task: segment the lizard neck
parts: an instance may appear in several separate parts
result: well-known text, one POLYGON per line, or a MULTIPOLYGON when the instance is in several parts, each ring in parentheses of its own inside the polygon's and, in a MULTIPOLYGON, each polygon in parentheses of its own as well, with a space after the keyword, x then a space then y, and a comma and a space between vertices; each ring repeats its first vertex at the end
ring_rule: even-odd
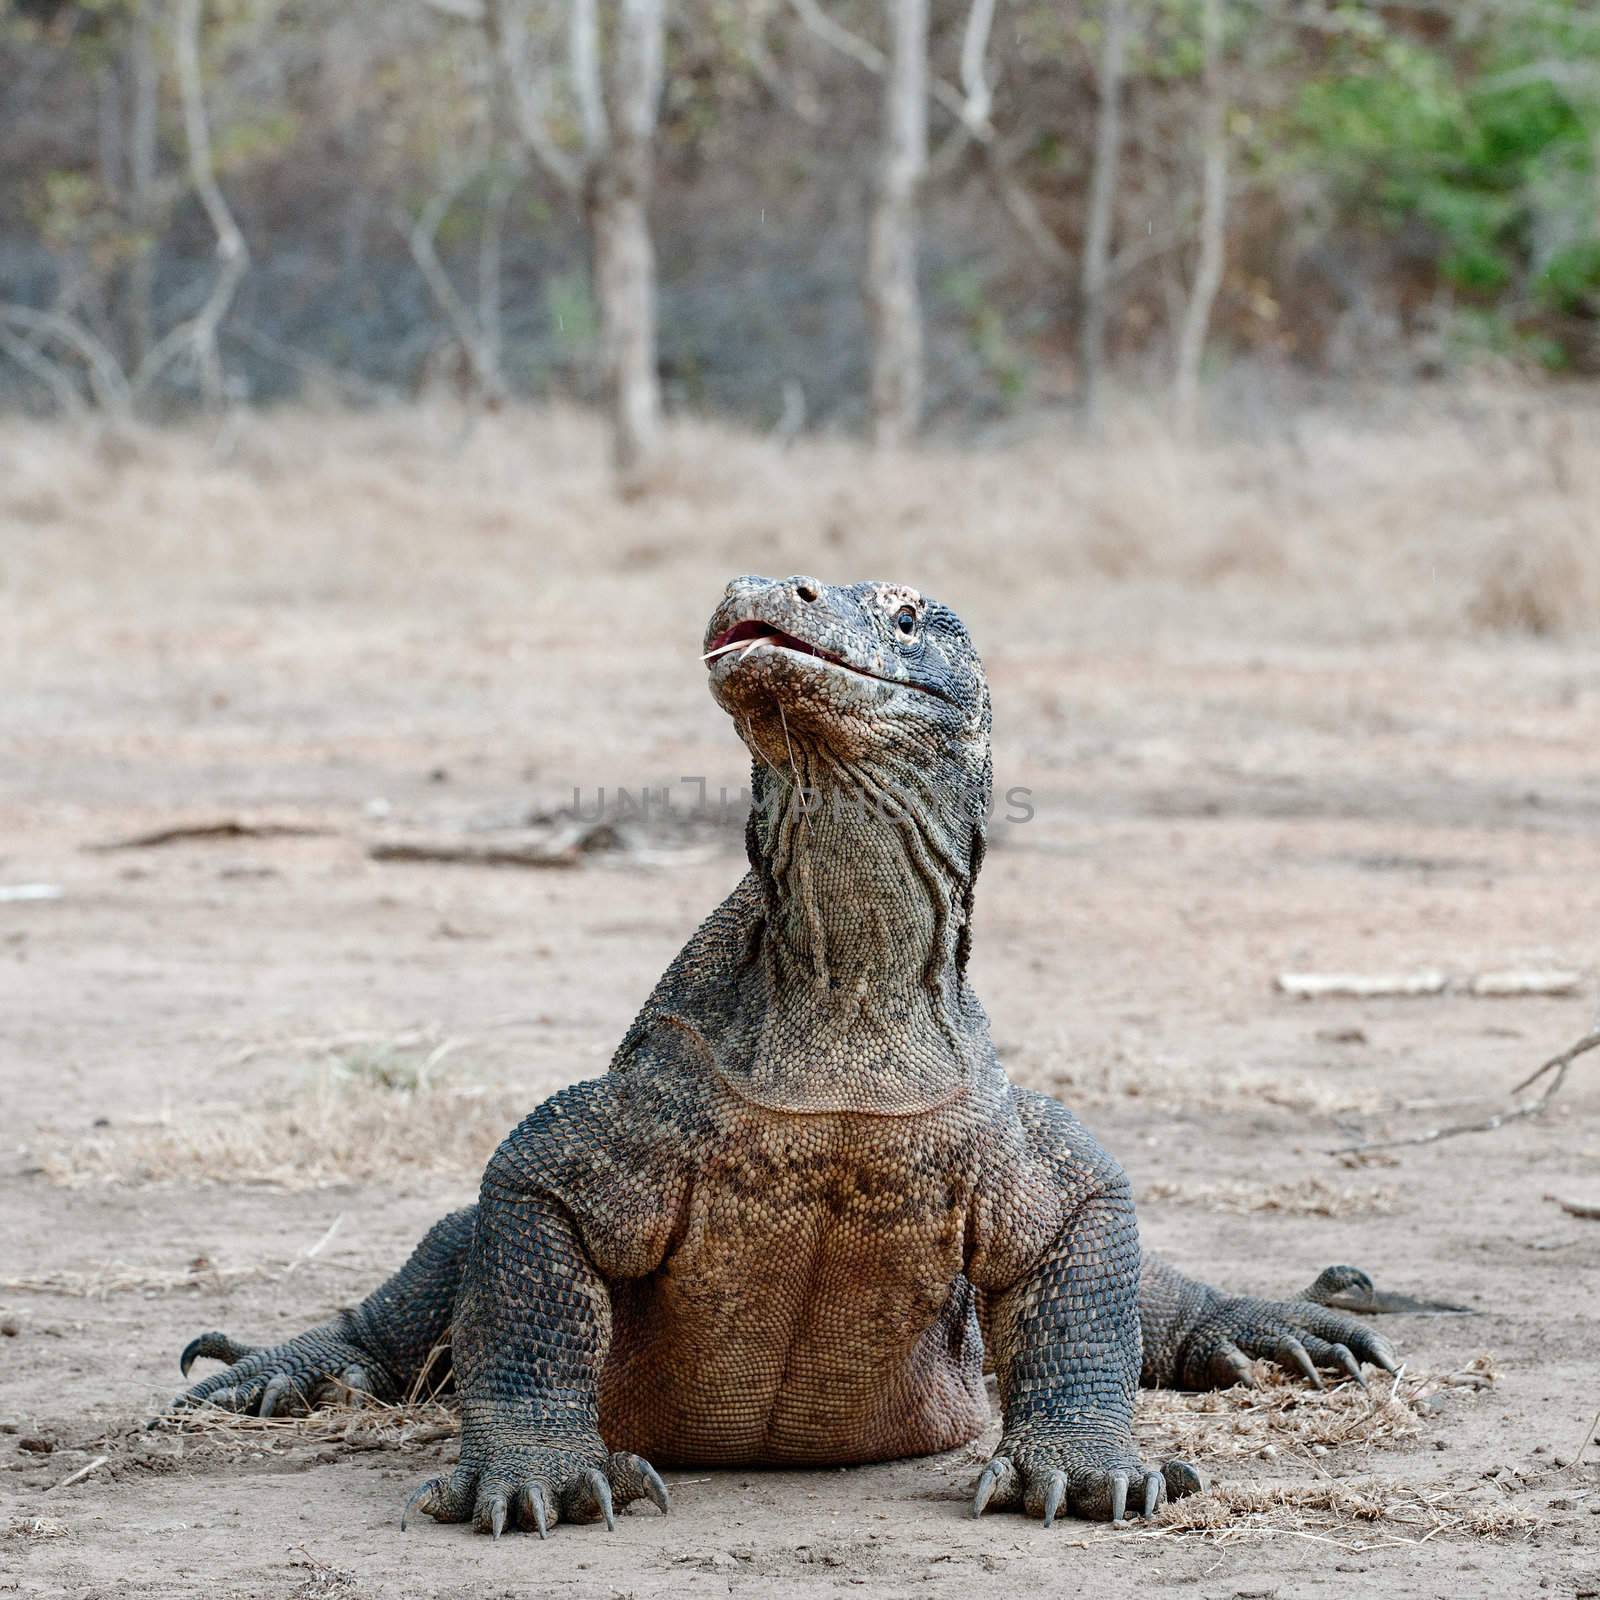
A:
POLYGON ((973 874, 971 824, 959 822, 959 805, 937 777, 909 770, 894 774, 852 772, 797 753, 796 775, 766 775, 753 821, 753 862, 763 887, 771 958, 798 992, 814 995, 820 1003, 843 1003, 850 997, 920 988, 937 998, 958 984, 957 951, 973 874))
POLYGON ((958 1094, 970 1077, 973 1058, 962 968, 986 797, 955 763, 905 764, 866 771, 798 746, 789 773, 758 770, 748 844, 763 903, 758 959, 747 968, 759 1024, 737 1086, 763 1104, 787 1110, 854 1110, 904 1114, 928 1109, 958 1094))

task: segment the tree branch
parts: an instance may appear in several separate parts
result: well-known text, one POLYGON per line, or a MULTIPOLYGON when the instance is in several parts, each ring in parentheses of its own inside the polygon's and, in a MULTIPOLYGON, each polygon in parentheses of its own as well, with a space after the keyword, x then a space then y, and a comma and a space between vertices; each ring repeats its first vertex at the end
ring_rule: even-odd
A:
POLYGON ((0 319, 26 330, 57 339, 71 347, 85 363, 97 405, 106 410, 126 414, 131 408, 132 394, 126 377, 112 352, 87 330, 66 316, 13 304, 0 304, 0 319))
POLYGON ((404 238, 418 268, 466 354, 475 381, 484 395, 495 400, 504 393, 497 365, 477 323, 452 282, 436 251, 437 233, 463 189, 481 166, 480 162, 457 173, 426 204, 415 220, 398 208, 393 215, 394 224, 404 238))
POLYGON ((1600 1025, 1596 1027, 1575 1043, 1546 1061, 1512 1090, 1513 1095, 1529 1088, 1541 1078, 1553 1074, 1541 1094, 1535 1099, 1477 1121, 1440 1127, 1412 1136, 1387 1140, 1357 1142, 1331 1150, 1328 1154, 1352 1154, 1430 1144, 1461 1135, 1494 1131, 1509 1124, 1540 1115, 1563 1085, 1572 1064, 1589 1051, 1600 1049, 1600 1025))
POLYGON ((59 410, 65 415, 76 415, 83 410, 83 400, 77 385, 62 365, 48 356, 35 344, 16 335, 0 322, 0 353, 10 356, 12 360, 49 389, 59 410))
POLYGON ((1228 160, 1226 114, 1226 87, 1223 75, 1224 26, 1223 0, 1202 0, 1201 24, 1203 49, 1201 131, 1202 157, 1202 190, 1199 255, 1179 335, 1173 395, 1175 425, 1180 437, 1192 440, 1198 427, 1200 375, 1215 302, 1222 282, 1225 259, 1228 185, 1228 160))
POLYGON ((583 165, 560 147, 551 130, 542 88, 528 66, 524 20, 520 7, 513 3, 508 9, 503 0, 485 0, 477 13, 483 24, 497 78, 502 83, 517 130, 530 153, 564 192, 576 196, 583 180, 583 165))
POLYGON ((596 0, 570 0, 569 25, 569 65, 573 88, 578 103, 586 166, 591 168, 608 144, 609 130, 600 63, 599 27, 596 0))
POLYGON ((219 271, 205 303, 194 317, 172 329, 149 353, 134 376, 133 392, 141 393, 185 345, 190 349, 207 403, 215 409, 226 399, 218 336, 250 261, 249 250, 217 181, 205 101, 200 53, 201 0, 178 0, 176 11, 175 54, 191 181, 215 234, 219 271))

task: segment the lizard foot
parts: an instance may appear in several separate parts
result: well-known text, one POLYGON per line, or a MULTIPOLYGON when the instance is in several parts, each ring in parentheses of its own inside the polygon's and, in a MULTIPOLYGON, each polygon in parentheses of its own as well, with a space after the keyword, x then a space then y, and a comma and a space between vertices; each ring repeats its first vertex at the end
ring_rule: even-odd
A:
POLYGON ((1037 1427, 1006 1436, 978 1478, 971 1514, 978 1518, 990 1505, 998 1509, 1019 1508, 1031 1518, 1041 1518, 1048 1529, 1061 1511, 1086 1519, 1122 1522, 1129 1514, 1151 1517, 1166 1501, 1203 1488, 1202 1476, 1189 1463, 1175 1459, 1159 1472, 1141 1462, 1129 1438, 1078 1429, 1037 1427))
POLYGON ((615 1529, 615 1510, 638 1498, 648 1498, 666 1515, 670 1504, 667 1488, 653 1466, 632 1452, 607 1453, 598 1436, 588 1442, 505 1444, 492 1445, 479 1462, 462 1461, 450 1474, 425 1481, 410 1497, 400 1520, 403 1531, 413 1510, 419 1510, 442 1522, 471 1521, 476 1531, 499 1537, 506 1527, 536 1532, 542 1540, 559 1521, 584 1522, 603 1521, 609 1530, 615 1529))
POLYGON ((304 1414, 322 1401, 347 1391, 383 1399, 395 1399, 395 1385, 372 1357, 332 1326, 321 1326, 274 1347, 249 1347, 216 1330, 201 1335, 189 1343, 180 1357, 180 1369, 186 1377, 195 1359, 204 1355, 229 1364, 175 1397, 168 1412, 147 1424, 152 1428, 173 1420, 180 1412, 205 1404, 263 1417, 304 1414))
POLYGON ((1356 1268, 1329 1268, 1311 1288, 1316 1298, 1276 1301, 1220 1294, 1185 1343, 1181 1364, 1183 1387, 1195 1389, 1254 1384, 1249 1358, 1269 1359, 1319 1389, 1324 1388, 1323 1371, 1331 1371, 1366 1388, 1363 1362, 1393 1373, 1399 1370, 1398 1356, 1386 1338, 1352 1316, 1325 1304, 1319 1296, 1371 1284, 1356 1268))

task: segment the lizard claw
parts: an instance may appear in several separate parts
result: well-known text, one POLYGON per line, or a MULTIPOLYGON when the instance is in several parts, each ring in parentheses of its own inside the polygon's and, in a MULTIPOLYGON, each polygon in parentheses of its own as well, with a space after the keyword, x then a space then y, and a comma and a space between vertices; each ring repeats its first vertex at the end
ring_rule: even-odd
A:
POLYGON ((279 1404, 285 1395, 292 1393, 296 1399, 301 1399, 298 1388, 292 1376, 288 1374, 280 1373, 270 1379, 262 1393, 257 1414, 264 1419, 276 1415, 279 1404))
MULTIPOLYGON (((1147 1474, 1144 1483, 1144 1494, 1141 1515, 1146 1518, 1153 1516, 1160 1503, 1165 1485, 1162 1474, 1152 1472, 1147 1474)), ((1171 1494, 1170 1487, 1166 1491, 1171 1494)))
POLYGON ((229 1363, 225 1368, 198 1381, 174 1398, 166 1414, 153 1420, 151 1426, 175 1420, 175 1414, 203 1405, 264 1417, 305 1412, 346 1385, 386 1399, 394 1397, 396 1387, 366 1350, 355 1344, 343 1329, 331 1324, 311 1329, 277 1346, 249 1346, 215 1330, 201 1335, 186 1345, 179 1362, 185 1377, 196 1359, 203 1356, 229 1363))
POLYGON ((1120 1523, 1127 1519, 1129 1497, 1136 1484, 1138 1514, 1151 1516, 1168 1495, 1167 1479, 1139 1462, 1130 1441, 1071 1426, 1044 1424, 1025 1428, 1003 1439, 1001 1449, 984 1467, 975 1488, 971 1514, 977 1518, 991 1505, 998 1509, 1019 1508, 1049 1528, 1064 1511, 1077 1516, 1120 1523))
POLYGON ((608 1531, 615 1531, 615 1523, 613 1501, 610 1486, 604 1473, 598 1469, 590 1469, 585 1475, 585 1482, 588 1487, 594 1505, 605 1522, 608 1531))
POLYGON ((1342 1310, 1326 1305, 1323 1298, 1359 1289, 1370 1281, 1355 1268, 1328 1268, 1310 1288, 1314 1297, 1285 1302, 1218 1294, 1188 1342, 1180 1361, 1177 1377, 1182 1387, 1195 1388, 1253 1382, 1248 1357, 1267 1358, 1321 1390, 1324 1386, 1322 1370, 1332 1370, 1360 1382, 1363 1361, 1393 1373, 1399 1366, 1394 1350, 1382 1335, 1342 1310))
POLYGON ((1065 1475, 1059 1471, 1052 1474, 1047 1490, 1043 1510, 1043 1524, 1045 1528, 1051 1527, 1066 1495, 1067 1485, 1065 1475))
POLYGON ((607 1462, 607 1473, 624 1505, 641 1496, 650 1500, 664 1516, 670 1512, 670 1496, 666 1485, 654 1467, 642 1457, 632 1452, 615 1452, 607 1462))
POLYGON ((1232 1340, 1225 1340, 1213 1354, 1210 1367, 1214 1383, 1219 1387, 1238 1386, 1248 1388, 1256 1387, 1256 1381, 1250 1361, 1232 1340))
POLYGON ((237 1342, 221 1331, 211 1330, 198 1336, 187 1344, 180 1356, 180 1373, 187 1377, 193 1362, 203 1356, 220 1360, 230 1366, 257 1352, 260 1347, 237 1342))
POLYGON ((1274 1352, 1275 1357, 1281 1366, 1288 1367, 1292 1364, 1313 1388, 1320 1391, 1324 1388, 1323 1382, 1305 1347, 1297 1337, 1286 1336, 1279 1344, 1274 1352))
POLYGON ((1000 1497, 996 1503, 998 1509, 1014 1504, 1020 1497, 1020 1482, 1013 1463, 1006 1457, 996 1456, 985 1466, 976 1486, 971 1515, 979 1519, 999 1489, 1000 1497))
MULTIPOLYGON (((1125 1520, 1127 1497, 1129 1485, 1129 1474, 1125 1472, 1116 1472, 1111 1478, 1110 1519, 1113 1523, 1119 1523, 1125 1520)), ((1047 1514, 1046 1525, 1052 1519, 1047 1514)))
POLYGON ((537 1483, 524 1486, 519 1499, 519 1512, 525 1527, 530 1520, 541 1540, 548 1539, 549 1521, 543 1489, 537 1483))
POLYGON ((409 1497, 400 1517, 400 1531, 405 1532, 412 1512, 420 1507, 425 1513, 432 1514, 435 1494, 443 1488, 442 1480, 435 1477, 425 1481, 409 1497))
POLYGON ((442 1522, 470 1521, 476 1530, 499 1538, 505 1530, 528 1530, 545 1540, 557 1523, 598 1521, 614 1531, 617 1508, 647 1497, 664 1513, 670 1504, 666 1486, 650 1462, 628 1451, 606 1455, 598 1437, 545 1443, 528 1440, 475 1447, 470 1433, 464 1442, 462 1461, 446 1479, 432 1478, 411 1495, 402 1518, 402 1527, 415 1508, 442 1522))
POLYGON ((1331 1346, 1331 1354, 1348 1376, 1364 1390, 1368 1389, 1368 1384, 1361 1367, 1360 1363, 1346 1345, 1338 1343, 1331 1346))

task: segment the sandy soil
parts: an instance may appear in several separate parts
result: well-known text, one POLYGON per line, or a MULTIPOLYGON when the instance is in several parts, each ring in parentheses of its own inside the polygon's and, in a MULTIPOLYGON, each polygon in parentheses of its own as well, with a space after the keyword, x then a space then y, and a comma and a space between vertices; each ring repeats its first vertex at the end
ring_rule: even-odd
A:
POLYGON ((1507 549, 1551 549, 1561 501, 1525 494, 1471 564, 1438 484, 1492 453, 1467 443, 1433 478, 1401 443, 1341 444, 1308 468, 1326 560, 1261 469, 1162 458, 1146 508, 1174 540, 1112 561, 1138 461, 1071 480, 1072 463, 922 462, 892 478, 833 445, 787 454, 703 435, 681 440, 682 476, 629 508, 604 501, 593 432, 571 417, 514 417, 463 443, 422 421, 262 423, 219 465, 196 439, 0 433, 0 886, 52 884, 60 898, 0 903, 0 1591, 33 1595, 964 1594, 999 1583, 1014 1594, 1438 1595, 1600 1592, 1600 1450, 1573 1464, 1595 1406, 1600 1228, 1548 1199, 1600 1200, 1600 1078, 1580 1067, 1545 1120, 1354 1162, 1331 1148, 1499 1109, 1514 1081, 1593 1020, 1593 977, 1570 999, 1290 1002, 1272 989, 1278 971, 1594 967, 1600 858, 1600 651, 1591 635, 1534 643, 1471 633, 1472 607, 1504 579, 1507 549), (479 839, 599 785, 739 784, 739 750, 705 693, 694 643, 726 575, 766 569, 916 581, 968 614, 992 667, 1000 785, 1032 790, 1033 819, 1000 827, 980 888, 976 976, 1012 1074, 1072 1102, 1133 1172, 1146 1238, 1219 1283, 1288 1293, 1330 1261, 1355 1261, 1389 1287, 1467 1301, 1475 1317, 1385 1319, 1412 1366, 1392 1401, 1286 1392, 1152 1400, 1140 1421, 1152 1455, 1181 1441, 1207 1464, 1219 1493, 1149 1529, 964 1517, 980 1451, 836 1473, 676 1473, 674 1514, 497 1543, 436 1525, 397 1533, 404 1493, 455 1450, 439 1428, 321 1424, 144 1436, 137 1426, 175 1387, 182 1343, 209 1326, 271 1340, 366 1292, 436 1215, 473 1194, 476 1168, 519 1106, 600 1069, 658 971, 742 869, 733 831, 659 823, 564 870, 379 863, 370 842, 418 833, 479 839), (142 830, 225 817, 323 830, 97 851, 142 830))

